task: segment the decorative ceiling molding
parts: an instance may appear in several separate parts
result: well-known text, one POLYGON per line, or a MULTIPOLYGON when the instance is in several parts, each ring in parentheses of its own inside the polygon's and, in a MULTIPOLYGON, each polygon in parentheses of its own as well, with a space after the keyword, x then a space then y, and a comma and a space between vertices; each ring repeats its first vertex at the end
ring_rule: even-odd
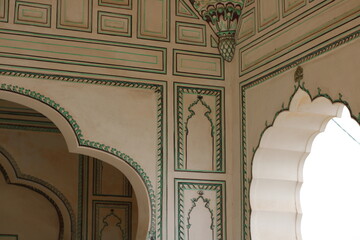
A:
POLYGON ((235 34, 237 27, 242 11, 244 4, 244 0, 190 0, 191 3, 200 15, 210 26, 219 38, 218 44, 218 48, 220 53, 226 61, 231 62, 234 56, 235 52, 236 43, 235 38, 235 34))

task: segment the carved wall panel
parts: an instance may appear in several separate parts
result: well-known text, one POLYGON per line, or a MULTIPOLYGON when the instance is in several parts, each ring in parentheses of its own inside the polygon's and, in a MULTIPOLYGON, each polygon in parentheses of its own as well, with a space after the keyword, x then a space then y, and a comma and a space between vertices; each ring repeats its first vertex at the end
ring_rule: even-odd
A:
POLYGON ((198 19, 198 18, 197 14, 193 10, 191 6, 191 5, 186 4, 189 3, 185 0, 176 0, 176 15, 181 17, 190 18, 194 18, 198 19))
MULTIPOLYGON (((318 46, 319 41, 324 41, 330 38, 336 38, 340 32, 344 33, 356 25, 350 23, 355 19, 360 8, 359 1, 347 1, 343 0, 337 1, 325 1, 321 0, 317 1, 293 0, 260 0, 244 9, 243 21, 247 16, 244 15, 254 7, 259 32, 250 37, 241 39, 239 51, 239 77, 248 76, 248 78, 266 70, 272 65, 277 64, 285 65, 292 61, 288 58, 284 61, 284 57, 292 52, 299 51, 305 51, 318 46)), ((242 27, 238 34, 244 35, 242 27)), ((242 37, 238 35, 238 40, 242 37)))
POLYGON ((222 57, 218 55, 214 54, 208 54, 197 52, 185 51, 174 49, 173 54, 174 67, 173 71, 173 75, 195 77, 202 78, 220 80, 224 80, 225 76, 224 69, 224 61, 222 57))
POLYGON ((51 5, 34 3, 28 2, 16 1, 15 12, 15 18, 14 23, 21 24, 33 25, 35 26, 50 27, 51 25, 51 5))
POLYGON ((119 36, 130 37, 132 36, 132 17, 131 15, 119 14, 112 13, 99 11, 98 14, 98 33, 103 34, 115 35, 119 36))
POLYGON ((255 35, 256 31, 256 26, 255 9, 253 8, 247 12, 243 14, 242 19, 239 30, 238 38, 238 42, 241 42, 255 35))
POLYGON ((258 27, 259 31, 260 31, 268 27, 276 22, 280 19, 280 8, 279 4, 280 4, 279 0, 258 0, 258 27))
POLYGON ((121 240, 131 240, 131 228, 132 224, 131 215, 132 211, 130 202, 123 202, 93 201, 93 208, 94 230, 94 234, 92 239, 97 240, 112 240, 116 239, 121 240))
POLYGON ((91 31, 92 11, 92 0, 58 0, 58 20, 57 27, 60 28, 73 30, 86 31, 91 31))
POLYGON ((0 0, 0 22, 7 22, 8 20, 9 3, 9 0, 0 0))
POLYGON ((99 45, 99 44, 73 40, 64 42, 61 38, 55 39, 51 38, 35 37, 30 38, 26 36, 7 36, 0 33, 2 44, 0 47, 2 56, 6 56, 18 59, 30 59, 25 53, 32 56, 31 59, 41 62, 49 62, 65 64, 71 64, 81 66, 89 66, 108 69, 141 70, 149 72, 164 73, 166 69, 165 55, 166 49, 163 48, 149 47, 132 44, 119 44, 113 43, 99 45), (49 50, 43 50, 47 48, 49 50))
POLYGON ((165 41, 169 41, 169 20, 168 22, 169 14, 169 0, 138 0, 138 37, 140 38, 156 40, 165 41))
POLYGON ((186 171, 225 172, 225 141, 224 98, 224 88, 218 87, 207 87, 199 85, 181 84, 175 83, 175 107, 176 111, 175 122, 176 129, 175 140, 175 152, 176 170, 186 171))
POLYGON ((99 2, 98 1, 99 6, 105 6, 119 8, 131 9, 132 7, 132 1, 134 0, 98 0, 99 2))
POLYGON ((226 209, 225 204, 225 182, 221 181, 205 181, 195 180, 175 179, 176 195, 176 201, 175 217, 176 229, 175 240, 196 240, 200 239, 215 240, 225 240, 226 238, 225 230, 226 226, 224 221, 226 209))
POLYGON ((304 7, 306 4, 306 0, 283 0, 282 4, 282 8, 283 16, 285 17, 290 14, 296 11, 302 7, 304 7))
POLYGON ((206 46, 207 42, 206 35, 206 26, 204 25, 197 24, 193 24, 182 22, 176 22, 176 42, 185 44, 202 46, 206 46))

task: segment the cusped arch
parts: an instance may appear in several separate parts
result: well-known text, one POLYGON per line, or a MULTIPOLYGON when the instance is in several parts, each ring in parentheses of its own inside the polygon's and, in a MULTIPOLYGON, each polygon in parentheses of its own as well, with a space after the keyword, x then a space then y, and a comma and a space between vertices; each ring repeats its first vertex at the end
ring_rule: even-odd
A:
POLYGON ((0 84, 0 99, 17 103, 33 109, 50 119, 58 128, 64 137, 69 150, 69 152, 88 156, 99 159, 112 165, 122 172, 131 183, 138 202, 138 222, 139 222, 136 239, 146 239, 151 234, 155 232, 155 197, 153 188, 150 179, 140 165, 127 155, 110 146, 84 139, 80 127, 70 114, 62 107, 51 99, 36 92, 16 86, 5 84, 0 84))
POLYGON ((46 198, 51 204, 57 212, 59 223, 59 233, 58 238, 59 240, 66 239, 71 239, 75 240, 76 237, 75 232, 75 219, 74 214, 69 202, 62 193, 53 186, 35 177, 28 175, 23 174, 12 157, 5 149, 0 146, 0 174, 2 174, 8 184, 14 185, 26 188, 39 194, 46 198))
POLYGON ((288 110, 281 112, 276 118, 272 126, 265 130, 254 156, 252 170, 252 180, 250 188, 250 196, 251 214, 250 227, 252 240, 292 240, 301 239, 300 225, 301 221, 300 190, 303 180, 303 170, 304 162, 310 152, 313 141, 320 132, 323 132, 328 122, 335 117, 341 117, 346 102, 334 101, 324 95, 312 99, 306 89, 299 86, 293 96, 288 110))

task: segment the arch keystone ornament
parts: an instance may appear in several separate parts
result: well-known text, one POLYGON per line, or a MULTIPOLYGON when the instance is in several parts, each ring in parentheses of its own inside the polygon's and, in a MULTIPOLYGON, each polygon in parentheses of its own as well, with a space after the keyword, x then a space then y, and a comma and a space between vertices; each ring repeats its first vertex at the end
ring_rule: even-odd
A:
POLYGON ((237 27, 242 11, 244 4, 244 0, 190 0, 191 3, 200 15, 210 26, 219 38, 218 43, 218 47, 219 51, 222 56, 226 61, 231 62, 234 56, 235 52, 236 43, 235 38, 235 34, 237 27))

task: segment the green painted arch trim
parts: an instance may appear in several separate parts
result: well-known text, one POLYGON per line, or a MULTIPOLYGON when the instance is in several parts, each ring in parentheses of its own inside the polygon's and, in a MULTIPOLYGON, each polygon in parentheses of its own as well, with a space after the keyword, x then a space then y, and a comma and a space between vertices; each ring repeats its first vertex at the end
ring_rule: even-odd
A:
POLYGON ((84 137, 80 128, 75 119, 66 110, 53 100, 37 92, 14 85, 8 84, 0 84, 0 91, 10 92, 31 98, 45 104, 58 112, 69 123, 73 130, 80 146, 87 147, 103 151, 119 158, 129 164, 141 177, 147 189, 150 200, 151 208, 151 224, 150 231, 148 234, 148 239, 155 234, 156 218, 156 204, 157 198, 155 195, 151 181, 146 173, 139 164, 126 154, 121 152, 116 149, 101 143, 88 140, 84 139, 84 137))
MULTIPOLYGON (((246 90, 247 90, 269 79, 267 75, 266 77, 255 83, 246 84, 241 87, 242 103, 242 108, 241 112, 242 116, 242 123, 241 130, 242 128, 241 143, 242 141, 241 147, 242 151, 241 156, 241 161, 243 172, 241 172, 242 177, 241 178, 243 182, 242 185, 243 202, 242 211, 242 227, 243 229, 242 240, 251 240, 250 227, 250 218, 251 214, 250 201, 250 184, 252 180, 247 170, 250 163, 252 169, 253 161, 255 154, 252 155, 250 162, 247 156, 247 141, 246 136, 247 132, 246 127, 246 90)), ((271 123, 265 122, 265 127, 261 133, 256 147, 251 150, 254 154, 258 150, 263 135, 268 128, 272 127, 277 117, 283 112, 289 110, 290 104, 298 90, 300 89, 307 93, 311 100, 312 101, 320 97, 328 99, 332 104, 339 103, 345 105, 348 109, 350 113, 351 118, 357 122, 360 126, 360 111, 357 117, 351 109, 350 105, 347 101, 343 99, 343 96, 340 92, 337 99, 331 97, 328 93, 324 93, 319 87, 316 95, 312 95, 309 90, 305 86, 305 82, 301 81, 296 85, 294 85, 294 92, 290 97, 287 106, 283 103, 281 109, 275 113, 274 117, 271 123)))

